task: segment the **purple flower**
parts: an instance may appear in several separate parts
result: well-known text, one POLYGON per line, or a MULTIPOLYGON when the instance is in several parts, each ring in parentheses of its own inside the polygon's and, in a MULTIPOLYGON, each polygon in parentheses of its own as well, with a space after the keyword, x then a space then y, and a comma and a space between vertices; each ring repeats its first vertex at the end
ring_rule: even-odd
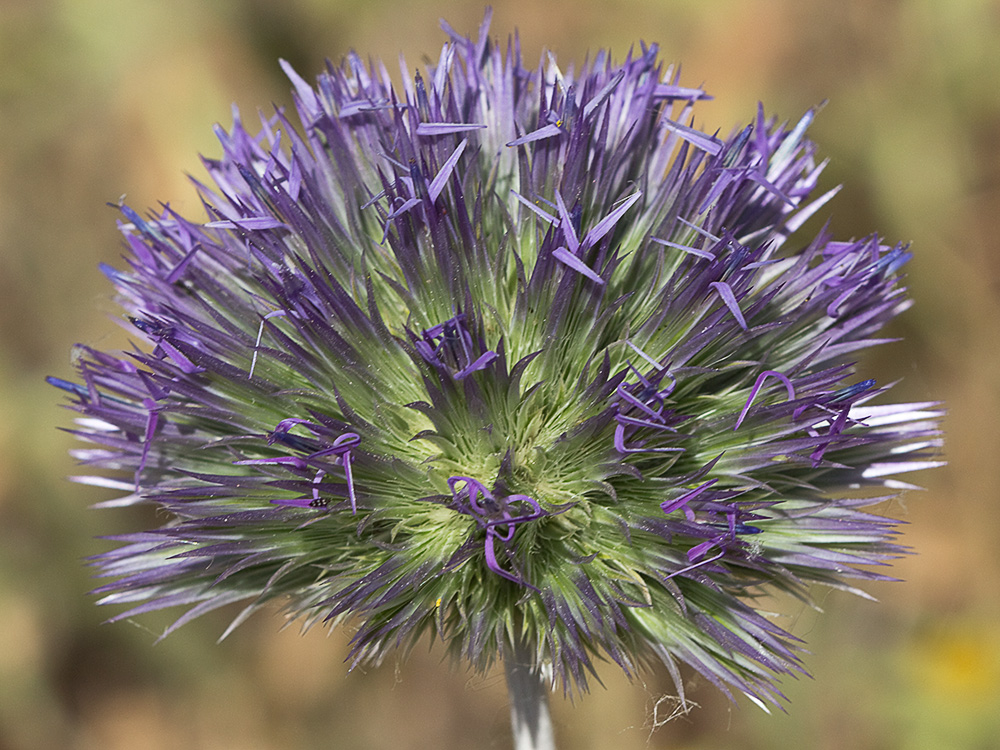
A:
POLYGON ((212 183, 198 186, 208 217, 191 220, 168 208, 145 217, 122 205, 125 268, 103 268, 136 334, 134 350, 115 354, 82 346, 75 383, 53 378, 80 415, 75 433, 91 446, 75 453, 91 474, 80 479, 125 493, 101 505, 152 504, 165 525, 116 538, 118 547, 95 557, 102 604, 126 605, 112 620, 167 607, 185 607, 174 627, 222 605, 244 603, 233 625, 273 600, 303 622, 355 622, 354 659, 374 661, 428 633, 480 670, 518 650, 565 688, 584 687, 597 659, 608 656, 630 675, 652 660, 666 663, 683 698, 681 664, 764 705, 779 699, 775 678, 802 671, 797 640, 752 606, 762 590, 805 596, 814 582, 850 589, 849 579, 882 579, 881 567, 899 554, 895 522, 864 509, 909 486, 894 476, 933 465, 939 441, 935 405, 887 402, 887 388, 854 373, 851 362, 908 303, 899 273, 910 253, 875 236, 846 242, 797 232, 836 192, 812 198, 822 166, 805 134, 812 112, 790 128, 763 113, 725 139, 697 131, 692 110, 706 92, 683 86, 650 46, 616 64, 603 52, 575 72, 522 66, 517 41, 496 45, 484 26, 475 40, 455 34, 423 77, 404 68, 402 91, 391 89, 388 71, 351 56, 309 84, 283 63, 294 85, 300 128, 279 111, 251 133, 239 119, 221 137, 222 158, 204 162, 212 183))

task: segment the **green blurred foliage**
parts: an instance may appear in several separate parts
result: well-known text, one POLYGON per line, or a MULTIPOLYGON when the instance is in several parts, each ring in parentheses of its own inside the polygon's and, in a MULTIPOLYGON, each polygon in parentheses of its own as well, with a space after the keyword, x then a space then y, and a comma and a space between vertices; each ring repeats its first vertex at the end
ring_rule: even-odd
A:
MULTIPOLYGON (((410 65, 423 65, 444 40, 437 17, 468 33, 476 30, 483 8, 461 0, 173 0, 3 0, 0 4, 0 563, 0 749, 233 748, 252 750, 509 747, 503 677, 474 679, 441 663, 438 650, 413 654, 405 664, 346 674, 347 633, 281 631, 279 618, 257 617, 219 645, 227 615, 205 617, 157 644, 167 616, 106 626, 87 592, 93 585, 83 559, 108 545, 95 538, 154 522, 143 514, 88 510, 105 493, 69 483, 69 418, 43 376, 68 376, 71 345, 78 340, 107 349, 128 346, 97 262, 119 263, 121 248, 111 204, 124 194, 135 208, 166 202, 193 215, 200 207, 185 173, 199 174, 198 154, 217 155, 211 124, 229 122, 234 101, 249 121, 256 109, 291 102, 275 58, 286 57, 306 76, 352 47, 393 64, 401 51, 410 65)), ((878 604, 844 594, 819 592, 824 613, 776 601, 781 623, 809 642, 812 678, 790 682, 788 713, 768 717, 746 702, 735 706, 693 681, 690 695, 702 708, 670 722, 669 680, 657 673, 631 685, 610 666, 605 685, 575 705, 555 699, 557 733, 565 750, 649 748, 715 750, 727 747, 908 750, 995 748, 1000 700, 1000 524, 994 523, 998 442, 1000 218, 1000 4, 986 0, 673 0, 513 0, 497 3, 492 34, 503 38, 518 27, 528 61, 550 48, 564 64, 606 46, 622 57, 638 39, 659 42, 665 60, 683 62, 684 82, 705 85, 717 98, 702 108, 700 127, 725 131, 752 118, 759 100, 785 120, 827 100, 811 132, 831 161, 825 185, 846 185, 830 208, 832 227, 843 238, 871 233, 915 243, 909 284, 917 304, 892 329, 904 338, 861 363, 866 375, 893 382, 903 398, 947 401, 947 468, 919 478, 930 490, 908 494, 885 510, 909 520, 904 540, 918 551, 894 569, 906 582, 873 586, 878 604)))

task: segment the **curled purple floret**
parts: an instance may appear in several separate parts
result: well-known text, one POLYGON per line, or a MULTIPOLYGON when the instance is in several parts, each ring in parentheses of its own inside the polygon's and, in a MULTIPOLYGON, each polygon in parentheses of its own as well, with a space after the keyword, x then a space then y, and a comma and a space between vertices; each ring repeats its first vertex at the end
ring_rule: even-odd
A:
POLYGON ((472 333, 466 324, 467 319, 464 314, 459 314, 443 322, 423 330, 418 337, 411 334, 411 338, 417 351, 426 362, 436 367, 450 371, 455 380, 463 380, 473 373, 486 369, 497 357, 497 352, 490 350, 482 351, 482 346, 474 340, 472 333))
POLYGON ((328 501, 319 495, 319 482, 333 466, 339 466, 342 470, 352 513, 357 514, 357 497, 352 471, 352 452, 361 442, 360 434, 346 431, 330 440, 331 435, 328 429, 312 421, 300 418, 288 418, 281 421, 268 435, 268 445, 281 444, 305 455, 287 455, 268 458, 246 459, 235 461, 234 465, 246 466, 263 465, 283 465, 302 470, 310 467, 317 470, 311 482, 310 496, 306 499, 296 498, 283 498, 273 501, 278 504, 302 507, 327 507, 328 501), (300 425, 313 433, 316 437, 304 437, 292 433, 289 429, 300 425))
POLYGON ((517 526, 548 516, 553 512, 559 513, 568 510, 568 505, 552 511, 544 510, 535 498, 522 494, 495 495, 478 480, 463 476, 454 476, 447 479, 453 500, 452 507, 461 513, 471 516, 480 528, 485 530, 484 555, 488 568, 503 578, 536 591, 537 587, 526 581, 518 571, 510 572, 501 567, 496 557, 496 543, 499 541, 512 560, 513 556, 510 552, 517 526))
POLYGON ((738 417, 735 425, 733 429, 737 430, 742 423, 754 400, 760 391, 765 381, 768 377, 773 377, 777 379, 785 386, 789 400, 795 400, 795 390, 789 378, 782 373, 772 370, 764 370, 758 377, 753 386, 745 404, 738 417))

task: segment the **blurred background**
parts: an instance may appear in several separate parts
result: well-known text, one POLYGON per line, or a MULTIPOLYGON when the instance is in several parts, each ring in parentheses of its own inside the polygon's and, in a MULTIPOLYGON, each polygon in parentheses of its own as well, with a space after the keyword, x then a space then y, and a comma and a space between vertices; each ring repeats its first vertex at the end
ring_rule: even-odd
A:
MULTIPOLYGON (((281 618, 258 615, 222 644, 215 644, 232 612, 202 618, 154 645, 169 616, 108 625, 87 592, 94 585, 83 559, 108 547, 95 537, 135 528, 128 512, 89 510, 106 493, 64 481, 74 471, 61 394, 43 383, 45 375, 70 376, 69 349, 77 340, 108 349, 126 345, 98 262, 121 263, 115 211, 105 206, 124 195, 137 210, 167 202, 194 217, 202 211, 185 174, 201 175, 198 154, 218 155, 212 124, 229 124, 234 101, 247 115, 291 100, 276 58, 288 58, 306 79, 353 48, 394 65, 400 50, 414 66, 435 58, 444 38, 438 18, 474 35, 484 8, 456 0, 0 0, 0 750, 166 749, 303 750, 315 748, 509 748, 507 703, 502 673, 480 678, 448 668, 437 649, 418 650, 404 663, 346 673, 344 633, 280 631, 281 618)), ((669 680, 659 673, 629 684, 613 665, 601 672, 607 685, 575 703, 554 699, 555 730, 563 750, 664 748, 690 750, 995 748, 1000 739, 1000 526, 998 515, 1000 349, 1000 3, 988 0, 502 0, 496 3, 491 35, 502 39, 518 28, 528 65, 549 48, 564 64, 607 46, 621 59, 638 39, 659 42, 663 59, 683 63, 683 83, 704 86, 717 98, 700 106, 700 127, 725 132, 752 119, 758 100, 782 119, 797 120, 806 109, 828 99, 810 134, 831 161, 824 184, 846 186, 826 211, 840 240, 880 231, 889 241, 913 241, 909 281, 916 306, 892 327, 906 342, 887 346, 861 363, 864 376, 899 383, 898 399, 947 401, 947 467, 918 476, 927 491, 908 493, 887 510, 909 522, 904 541, 918 551, 894 567, 904 582, 866 587, 880 602, 817 591, 823 612, 791 607, 780 623, 808 641, 809 678, 787 682, 789 713, 767 716, 746 701, 731 705, 709 686, 692 683, 689 695, 702 708, 659 727, 671 711, 669 680)))

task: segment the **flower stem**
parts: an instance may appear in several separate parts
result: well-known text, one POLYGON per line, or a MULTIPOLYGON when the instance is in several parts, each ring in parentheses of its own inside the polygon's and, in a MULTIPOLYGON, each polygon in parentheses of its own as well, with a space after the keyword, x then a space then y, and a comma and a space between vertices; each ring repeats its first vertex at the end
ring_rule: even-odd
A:
POLYGON ((543 677, 534 663, 529 649, 522 644, 513 644, 505 655, 504 661, 510 704, 512 730, 515 750, 556 750, 548 704, 548 683, 543 677))

